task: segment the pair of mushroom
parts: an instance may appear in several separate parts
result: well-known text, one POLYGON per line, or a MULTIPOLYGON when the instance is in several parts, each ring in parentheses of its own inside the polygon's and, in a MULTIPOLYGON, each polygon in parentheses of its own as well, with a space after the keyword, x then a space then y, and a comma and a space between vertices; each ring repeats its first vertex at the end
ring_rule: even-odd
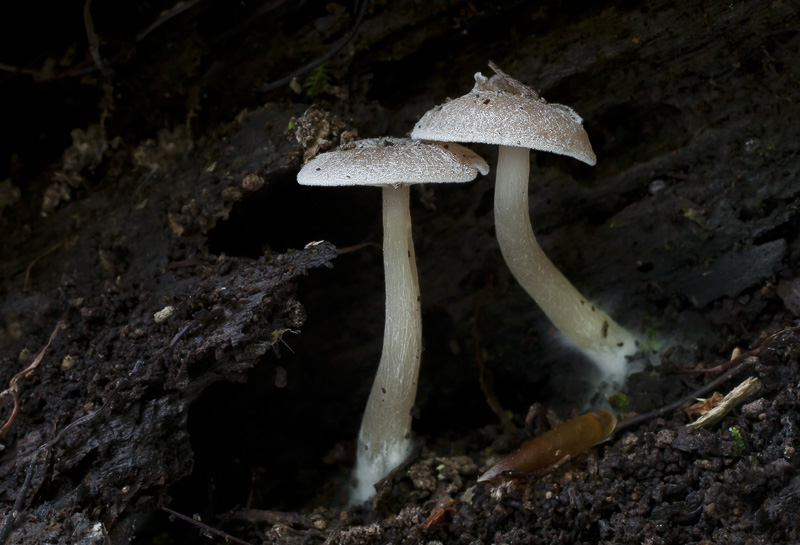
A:
POLYGON ((401 463, 411 453, 411 411, 415 399, 421 351, 421 321, 419 293, 409 211, 409 185, 415 183, 467 182, 489 171, 486 162, 470 150, 453 142, 473 142, 499 145, 494 208, 497 238, 503 255, 513 275, 549 317, 555 326, 603 370, 607 379, 620 381, 625 375, 626 356, 636 352, 636 338, 584 298, 553 265, 536 242, 530 222, 528 207, 529 149, 565 154, 594 166, 596 160, 580 117, 569 107, 548 103, 530 88, 504 74, 493 63, 489 64, 496 74, 489 79, 477 72, 473 91, 426 112, 411 133, 412 140, 387 138, 359 141, 313 159, 297 174, 300 185, 374 185, 383 187, 384 261, 386 289, 386 316, 383 352, 363 419, 357 447, 356 486, 351 492, 351 503, 360 503, 374 495, 374 484, 401 463))

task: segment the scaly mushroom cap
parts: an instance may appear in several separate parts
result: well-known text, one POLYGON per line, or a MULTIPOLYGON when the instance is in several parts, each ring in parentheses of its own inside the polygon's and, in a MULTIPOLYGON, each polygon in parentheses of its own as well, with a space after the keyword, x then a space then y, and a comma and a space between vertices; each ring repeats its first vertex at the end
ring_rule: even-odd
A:
POLYGON ((488 173, 488 165, 482 158, 464 146, 447 142, 429 142, 400 138, 385 137, 357 141, 343 146, 337 150, 319 155, 304 166, 298 174, 298 183, 302 185, 330 186, 371 185, 379 186, 418 183, 434 183, 465 182, 473 180, 479 172, 484 175, 488 173))
POLYGON ((535 149, 570 156, 591 165, 597 162, 586 132, 582 126, 582 119, 574 110, 564 105, 548 103, 532 89, 502 72, 490 62, 492 69, 498 73, 489 80, 479 72, 474 75, 476 82, 472 91, 466 95, 449 101, 427 112, 414 127, 410 137, 416 139, 482 143, 535 149))

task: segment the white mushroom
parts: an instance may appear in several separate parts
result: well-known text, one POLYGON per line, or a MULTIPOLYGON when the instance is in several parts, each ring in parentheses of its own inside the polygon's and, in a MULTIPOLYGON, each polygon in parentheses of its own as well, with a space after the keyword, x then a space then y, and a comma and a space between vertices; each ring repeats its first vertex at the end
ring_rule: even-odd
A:
POLYGON ((336 151, 320 155, 305 165, 298 175, 298 183, 305 185, 343 186, 348 185, 369 185, 383 187, 383 248, 386 291, 386 315, 383 350, 377 372, 364 415, 358 441, 355 475, 357 483, 351 493, 351 504, 361 503, 375 494, 374 485, 407 458, 411 451, 411 412, 415 400, 421 351, 421 320, 419 291, 409 209, 409 184, 421 183, 467 182, 489 171, 486 162, 470 150, 457 144, 414 141, 407 139, 382 138, 358 141, 336 151))
POLYGON ((627 358, 638 350, 636 338, 578 292, 551 262, 536 241, 530 221, 528 203, 529 160, 530 148, 570 156, 591 165, 595 164, 596 158, 579 116, 569 107, 557 104, 549 104, 530 88, 506 75, 490 62, 490 67, 498 74, 489 79, 479 73, 475 74, 476 84, 470 93, 441 105, 426 113, 415 126, 410 137, 418 139, 499 144, 494 207, 497 238, 503 255, 513 275, 560 331, 598 366, 612 386, 619 386, 626 376, 627 358))

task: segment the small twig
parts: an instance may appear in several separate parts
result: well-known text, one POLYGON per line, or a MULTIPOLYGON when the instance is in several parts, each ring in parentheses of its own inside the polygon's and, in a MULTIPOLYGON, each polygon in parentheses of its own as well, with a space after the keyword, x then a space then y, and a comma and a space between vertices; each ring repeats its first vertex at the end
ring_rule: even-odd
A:
POLYGON ((362 22, 367 10, 368 0, 356 0, 357 16, 353 26, 347 35, 327 53, 302 67, 287 76, 276 81, 259 87, 254 91, 257 93, 265 93, 271 91, 289 83, 295 78, 308 72, 325 62, 342 49, 346 44, 350 42, 355 35, 362 22))
MULTIPOLYGON (((23 74, 44 80, 57 80, 71 76, 82 76, 99 69, 107 80, 110 74, 100 54, 100 39, 95 30, 90 10, 91 0, 86 0, 83 9, 83 18, 92 62, 85 60, 59 73, 53 75, 39 70, 19 67, 0 63, 0 71, 23 74)), ((179 2, 169 10, 162 12, 157 19, 136 37, 137 42, 143 40, 147 35, 167 21, 197 4, 200 0, 188 0, 179 2)), ((122 54, 117 54, 111 61, 112 65, 122 54)))
POLYGON ((366 241, 368 242, 363 242, 353 245, 347 247, 337 248, 338 254, 341 255, 354 252, 362 249, 368 247, 373 247, 382 250, 382 245, 378 243, 374 242, 366 241))
POLYGON ((758 362, 758 356, 770 347, 778 337, 786 333, 800 331, 800 325, 782 330, 770 336, 758 347, 715 367, 714 369, 728 369, 724 373, 711 382, 674 402, 655 410, 620 421, 615 431, 635 426, 653 418, 661 417, 670 412, 679 408, 684 404, 697 398, 701 398, 749 366, 758 362))
POLYGON ((25 273, 23 285, 23 291, 26 290, 27 285, 30 273, 33 268, 38 261, 45 257, 59 248, 64 243, 63 239, 62 241, 55 244, 41 254, 35 257, 28 266, 25 273))
POLYGON ((687 427, 696 428, 712 426, 720 421, 732 410, 737 407, 745 400, 761 390, 764 386, 761 380, 751 376, 737 386, 722 398, 717 405, 707 411, 694 421, 687 424, 687 427))
POLYGON ((457 512, 455 507, 455 500, 451 498, 445 504, 436 506, 431 512, 431 514, 418 526, 419 530, 426 532, 430 530, 433 526, 446 525, 454 514, 457 512))
POLYGON ((161 25, 177 15, 191 8, 199 2, 199 0, 191 0, 185 1, 181 0, 174 5, 171 9, 162 12, 157 19, 136 37, 136 42, 140 41, 150 33, 161 25))
POLYGON ((83 9, 83 18, 89 44, 89 50, 95 64, 107 80, 109 75, 100 55, 100 43, 99 38, 94 29, 93 20, 91 16, 90 8, 92 0, 86 0, 83 9))
POLYGON ((48 79, 48 75, 43 72, 38 70, 24 68, 20 68, 15 66, 0 63, 0 70, 13 73, 19 73, 36 77, 44 79, 48 79))
POLYGON ((166 507, 162 507, 161 509, 171 515, 194 525, 200 528, 204 531, 209 532, 228 541, 241 545, 251 545, 250 543, 239 539, 219 530, 218 530, 195 519, 179 513, 166 507))
POLYGON ((19 407, 19 399, 17 394, 19 390, 18 383, 22 378, 27 378, 38 366, 42 360, 46 352, 54 340, 58 332, 65 325, 65 316, 62 316, 52 332, 46 344, 28 367, 14 376, 9 383, 9 388, 0 393, 0 400, 9 395, 13 398, 13 406, 12 413, 4 425, 0 429, 0 438, 4 438, 10 429, 18 413, 19 407))
POLYGON ((638 425, 650 419, 661 417, 668 413, 681 407, 683 404, 703 396, 728 380, 746 367, 758 361, 756 357, 751 356, 751 358, 742 362, 736 367, 731 369, 708 384, 696 390, 674 402, 662 407, 634 417, 623 420, 619 422, 615 431, 638 425))
POLYGON ((191 321, 182 328, 173 338, 169 344, 167 348, 172 348, 175 344, 183 335, 183 334, 187 332, 191 326, 195 325, 195 321, 191 321))
POLYGON ((758 355, 770 345, 779 336, 787 332, 800 330, 800 326, 797 326, 779 331, 771 335, 758 347, 745 353, 741 353, 737 356, 727 361, 710 368, 699 368, 680 370, 670 370, 665 372, 665 374, 672 375, 701 374, 721 372, 726 370, 738 364, 748 357, 758 355))

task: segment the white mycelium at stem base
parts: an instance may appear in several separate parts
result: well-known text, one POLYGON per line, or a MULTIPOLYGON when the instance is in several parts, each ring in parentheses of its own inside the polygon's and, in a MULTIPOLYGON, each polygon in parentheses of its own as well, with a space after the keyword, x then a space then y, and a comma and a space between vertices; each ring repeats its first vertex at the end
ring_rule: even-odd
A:
POLYGON ((416 395, 421 349, 421 328, 420 297, 409 210, 409 186, 401 185, 396 188, 388 186, 383 187, 383 250, 386 292, 386 316, 383 349, 376 377, 369 397, 358 440, 356 468, 354 474, 358 481, 351 494, 350 504, 361 503, 375 494, 374 485, 411 454, 411 412, 416 395))
POLYGON ((529 217, 528 194, 529 166, 530 149, 500 145, 499 150, 496 180, 494 209, 496 234, 503 256, 513 275, 524 289, 531 296, 550 319, 555 327, 594 361, 611 384, 618 386, 627 374, 625 355, 632 355, 636 349, 635 337, 583 297, 545 255, 535 238, 529 217))

